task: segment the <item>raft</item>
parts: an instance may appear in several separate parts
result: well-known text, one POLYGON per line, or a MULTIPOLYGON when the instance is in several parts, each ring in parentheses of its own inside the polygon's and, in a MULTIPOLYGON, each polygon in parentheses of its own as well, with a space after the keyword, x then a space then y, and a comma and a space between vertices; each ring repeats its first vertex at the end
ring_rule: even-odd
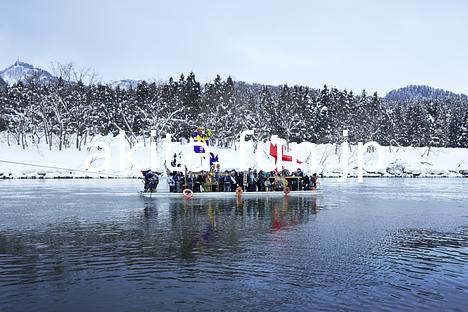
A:
MULTIPOLYGON (((247 197, 251 198, 268 197, 300 196, 314 196, 322 193, 322 189, 317 190, 301 191, 291 191, 286 194, 282 191, 255 192, 244 192, 240 193, 232 192, 195 192, 190 195, 190 198, 226 198, 247 197)), ((160 192, 139 192, 140 196, 148 198, 161 198, 165 197, 176 198, 186 198, 187 196, 182 193, 160 192)))

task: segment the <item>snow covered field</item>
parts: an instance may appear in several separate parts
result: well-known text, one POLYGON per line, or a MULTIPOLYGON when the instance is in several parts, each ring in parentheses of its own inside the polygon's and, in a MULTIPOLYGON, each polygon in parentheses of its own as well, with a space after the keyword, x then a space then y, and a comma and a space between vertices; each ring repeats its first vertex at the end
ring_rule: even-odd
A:
MULTIPOLYGON (((96 173, 86 169, 86 159, 90 154, 103 152, 95 148, 79 150, 70 148, 60 151, 56 149, 50 150, 46 144, 31 144, 24 150, 19 145, 12 145, 8 146, 4 137, 0 137, 0 178, 32 178, 43 177, 47 178, 64 177, 82 178, 119 177, 139 177, 140 173, 137 167, 126 162, 123 171, 120 167, 119 138, 110 136, 97 138, 92 141, 105 142, 109 147, 110 170, 102 170, 96 173)), ((372 172, 364 172, 364 176, 405 177, 460 177, 468 175, 468 149, 456 148, 438 148, 390 147, 382 147, 384 156, 383 165, 379 170, 372 172)), ((339 177, 343 173, 341 144, 323 144, 316 147, 316 171, 320 173, 325 177, 339 177)), ((221 148, 211 147, 209 151, 218 156, 222 170, 239 169, 241 156, 238 144, 230 148, 221 148)), ((190 162, 187 157, 193 158, 192 146, 176 144, 169 155, 177 154, 177 163, 183 163, 190 162)), ((132 156, 144 169, 150 166, 150 145, 146 144, 135 152, 132 156)), ((357 173, 357 146, 350 146, 348 158, 349 176, 355 177, 357 173)), ((254 154, 254 147, 248 142, 244 154, 247 167, 258 168, 257 158, 254 154)), ((156 149, 156 168, 161 171, 164 167, 165 149, 164 144, 157 144, 156 149)), ((364 154, 364 163, 370 167, 375 164, 378 156, 376 152, 366 152, 364 154)), ((311 171, 309 164, 294 164, 290 162, 283 162, 284 167, 293 170, 300 168, 306 171, 311 171)), ((261 149, 256 150, 261 153, 262 162, 273 164, 273 160, 268 158, 269 145, 265 144, 261 149)), ((299 149, 298 158, 303 161, 308 159, 310 154, 307 149, 299 149)), ((102 166, 104 162, 102 158, 97 158, 91 163, 94 168, 102 166)))

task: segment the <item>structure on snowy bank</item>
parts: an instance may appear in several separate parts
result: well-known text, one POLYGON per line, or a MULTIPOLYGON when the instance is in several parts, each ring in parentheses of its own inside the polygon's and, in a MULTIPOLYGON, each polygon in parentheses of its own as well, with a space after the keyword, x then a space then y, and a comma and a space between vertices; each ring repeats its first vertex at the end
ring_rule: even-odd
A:
MULTIPOLYGON (((92 153, 97 151, 83 149, 49 150, 48 144, 30 145, 24 150, 21 146, 13 145, 8 146, 5 141, 0 141, 0 179, 21 178, 140 178, 141 174, 137 167, 128 166, 125 170, 120 170, 119 161, 119 148, 118 139, 110 136, 96 138, 95 141, 106 141, 110 148, 111 160, 111 171, 92 172, 86 170, 85 159, 92 153)), ((384 163, 380 169, 374 172, 364 172, 364 177, 463 177, 468 175, 468 149, 464 148, 393 147, 389 146, 383 146, 384 163)), ((316 148, 316 172, 322 177, 331 177, 336 178, 341 176, 343 163, 341 145, 335 144, 318 144, 316 148)), ((238 147, 227 148, 210 147, 210 151, 219 157, 221 170, 239 169, 240 152, 238 147)), ((357 147, 351 144, 347 161, 349 168, 349 177, 357 177, 357 147)), ((149 164, 150 150, 149 144, 135 151, 133 158, 142 164, 149 164)), ((250 141, 247 145, 245 153, 245 160, 248 167, 254 169, 257 160, 254 156, 255 147, 250 141)), ((307 164, 292 163, 287 161, 282 164, 291 171, 301 169, 307 172, 307 164)), ((181 159, 190 149, 191 145, 181 145, 172 151, 181 159)), ((375 161, 377 155, 371 151, 366 151, 364 158, 366 164, 375 161)), ((164 157, 157 159, 156 167, 161 171, 165 171, 164 157)), ((263 147, 258 144, 256 152, 262 147, 267 160, 270 145, 266 144, 263 147)), ((298 159, 305 161, 308 157, 307 152, 301 151, 298 155, 298 159)), ((164 145, 156 145, 159 154, 164 155, 164 145)), ((93 165, 100 166, 102 160, 97 159, 93 165)))

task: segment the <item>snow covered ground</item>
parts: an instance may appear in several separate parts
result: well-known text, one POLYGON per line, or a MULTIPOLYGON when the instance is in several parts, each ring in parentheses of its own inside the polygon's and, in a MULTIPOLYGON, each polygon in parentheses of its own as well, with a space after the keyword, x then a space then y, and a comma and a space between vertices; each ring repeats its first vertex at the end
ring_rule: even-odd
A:
MULTIPOLYGON (((62 151, 56 149, 50 150, 46 144, 31 144, 24 150, 18 145, 7 145, 5 137, 0 135, 0 178, 26 178, 43 177, 47 178, 64 177, 83 178, 116 177, 137 177, 141 175, 137 167, 125 161, 125 169, 120 168, 120 143, 118 137, 100 137, 93 140, 106 143, 109 147, 109 168, 96 173, 87 169, 85 160, 90 154, 103 152, 95 147, 79 151, 73 147, 62 151)), ((468 149, 454 148, 438 148, 390 147, 382 147, 384 157, 383 165, 380 169, 369 172, 364 171, 364 176, 404 177, 460 177, 468 175, 468 149)), ((341 145, 325 144, 316 146, 316 169, 309 168, 308 164, 294 164, 288 161, 282 164, 289 169, 294 170, 300 167, 302 170, 318 172, 325 177, 339 177, 342 173, 343 158, 341 145)), ((239 169, 241 155, 239 145, 228 148, 219 148, 211 147, 210 151, 219 157, 221 170, 239 169)), ((193 158, 193 146, 177 144, 170 153, 172 161, 172 154, 177 153, 177 163, 190 163, 187 157, 193 158)), ((151 149, 148 143, 136 151, 132 156, 143 168, 150 167, 151 149)), ((349 167, 349 177, 355 177, 357 173, 357 146, 350 146, 347 160, 349 167)), ((244 154, 247 167, 258 168, 257 158, 254 154, 253 145, 248 142, 244 154)), ((163 171, 166 150, 163 144, 157 144, 156 149, 156 169, 163 171)), ((365 151, 364 156, 364 163, 370 167, 375 164, 378 156, 376 152, 365 151)), ((273 160, 268 158, 269 145, 265 144, 262 148, 257 150, 261 155, 261 162, 273 165, 273 160)), ((298 158, 304 161, 310 158, 310 151, 301 148, 298 153, 298 158)), ((97 158, 91 163, 94 168, 104 165, 104 158, 97 158)), ((196 157, 191 163, 197 162, 196 157)), ((128 144, 124 148, 128 150, 128 144)))

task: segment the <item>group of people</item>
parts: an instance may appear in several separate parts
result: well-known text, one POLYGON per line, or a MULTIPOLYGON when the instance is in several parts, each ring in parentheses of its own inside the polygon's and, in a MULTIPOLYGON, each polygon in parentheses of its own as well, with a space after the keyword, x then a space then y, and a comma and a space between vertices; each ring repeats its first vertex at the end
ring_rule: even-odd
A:
MULTIPOLYGON (((210 172, 205 172, 193 173, 189 172, 183 173, 181 171, 167 172, 169 192, 181 193, 189 190, 192 192, 239 192, 295 191, 312 190, 316 189, 319 183, 317 174, 308 175, 300 169, 290 173, 286 168, 280 172, 273 171, 269 172, 259 171, 250 169, 246 172, 233 170, 221 172, 217 156, 210 154, 210 172)), ((145 185, 144 192, 155 192, 159 182, 158 176, 160 173, 147 170, 143 172, 145 185)), ((205 131, 203 126, 198 126, 193 134, 193 141, 209 145, 209 140, 212 135, 210 128, 205 131)), ((174 158, 170 164, 174 167, 182 167, 177 162, 177 154, 174 154, 174 158)), ((194 152, 202 154, 206 151, 200 146, 194 146, 194 152)))
POLYGON ((168 173, 169 191, 179 193, 186 189, 189 189, 194 192, 234 192, 240 190, 250 192, 283 191, 287 188, 291 191, 313 190, 318 187, 318 174, 307 175, 299 169, 291 173, 286 170, 282 172, 268 172, 253 170, 249 170, 245 172, 240 172, 235 170, 222 172, 216 171, 183 174, 182 172, 176 172, 168 173))

